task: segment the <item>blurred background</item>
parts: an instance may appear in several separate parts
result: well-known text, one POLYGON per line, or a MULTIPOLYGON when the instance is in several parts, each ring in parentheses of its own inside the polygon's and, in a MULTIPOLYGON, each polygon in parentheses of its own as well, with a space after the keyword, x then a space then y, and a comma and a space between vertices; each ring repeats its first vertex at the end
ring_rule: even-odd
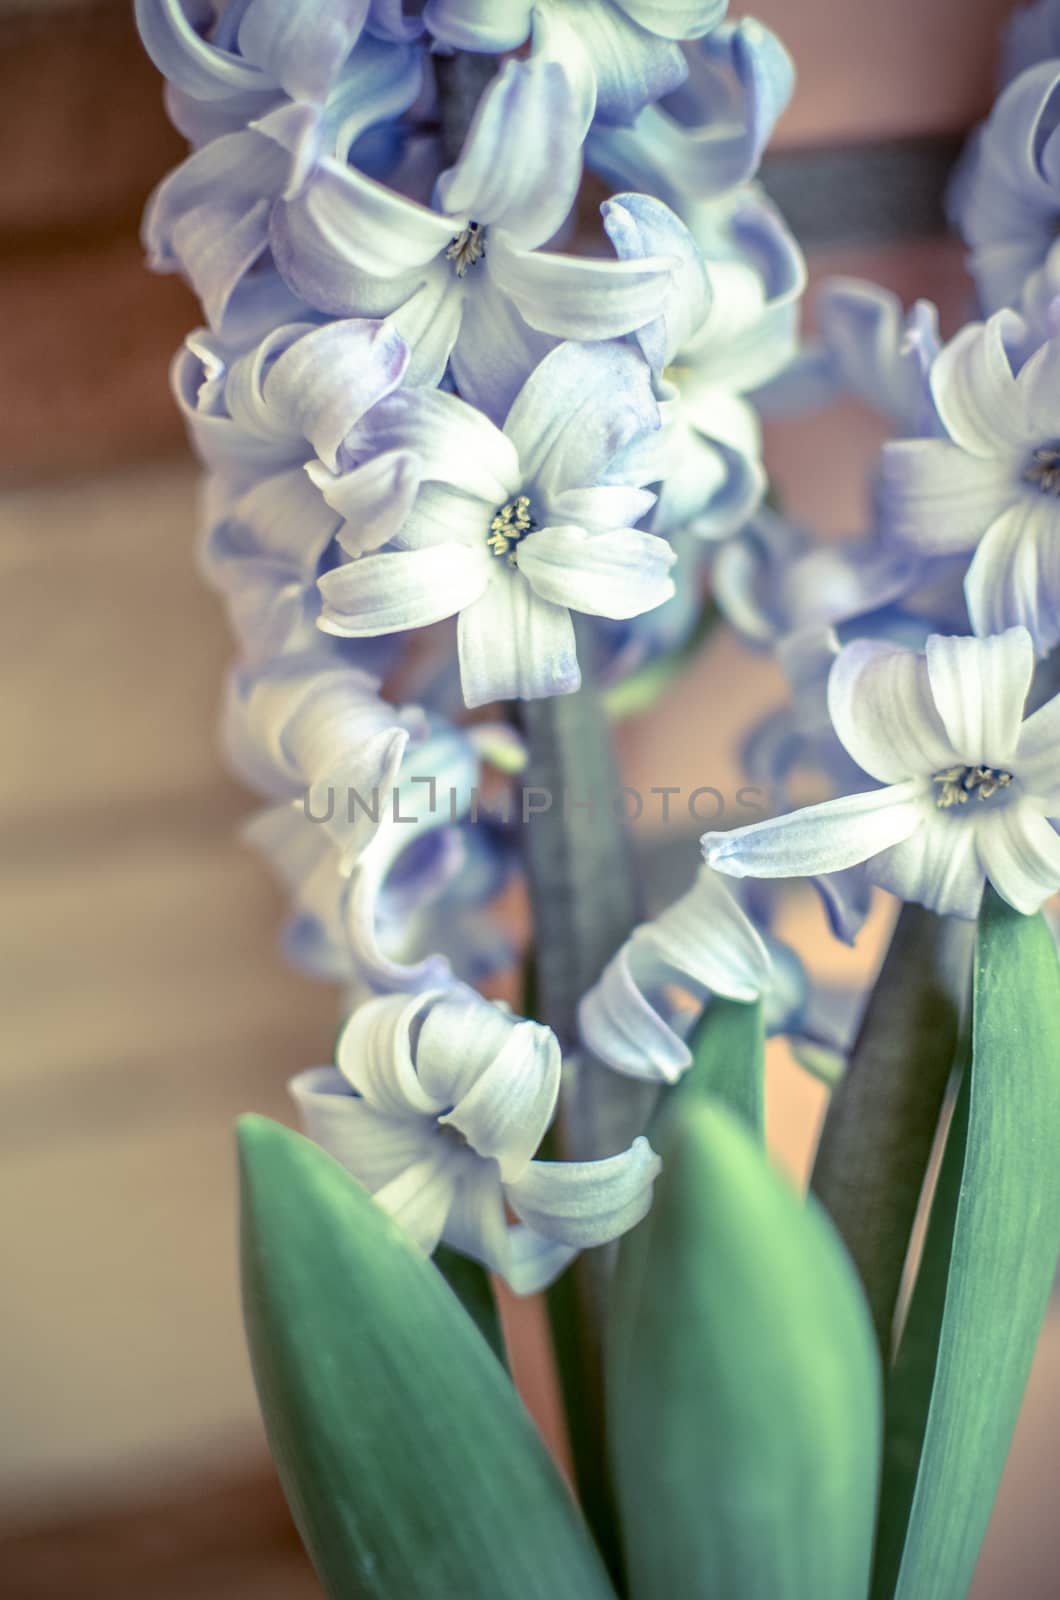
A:
MULTIPOLYGON (((0 1274, 6 1306, 0 1343, 0 1586, 8 1595, 297 1600, 317 1594, 270 1472, 242 1343, 235 1264, 232 1117, 250 1107, 287 1120, 284 1080, 330 1052, 336 1000, 328 989, 291 973, 277 952, 281 897, 235 833, 251 802, 225 775, 215 750, 216 705, 230 646, 222 616, 194 569, 196 478, 167 389, 167 359, 198 315, 186 290, 143 271, 136 228, 147 191, 183 152, 163 117, 159 81, 135 39, 130 0, 0 0, 0 296, 0 658, 4 761, 0 805, 4 913, 0 977, 7 1043, 0 1066, 0 1274)), ((798 100, 781 125, 770 181, 814 216, 813 275, 847 270, 940 302, 948 332, 968 313, 960 249, 943 238, 935 208, 890 187, 888 216, 875 216, 871 184, 848 210, 825 180, 831 148, 841 162, 917 152, 937 167, 990 103, 997 34, 1010 0, 761 0, 748 8, 780 32, 800 68, 798 100)), ((661 709, 622 728, 627 782, 641 786, 734 780, 736 734, 779 694, 772 666, 720 637, 661 709)), ((1051 1317, 974 1592, 975 1600, 1015 1593, 1032 1600, 1060 1593, 1060 1538, 1052 1503, 1060 1473, 1060 1316, 1051 1317)), ((766 455, 790 511, 838 537, 857 531, 880 427, 851 403, 818 419, 774 425, 766 455)), ((772 1060, 771 1136, 782 1161, 806 1169, 821 1096, 779 1049, 772 1060)), ((866 978, 878 959, 888 916, 883 906, 856 954, 827 947, 828 975, 866 978)), ((552 1403, 546 1375, 534 1365, 533 1308, 523 1312, 522 1361, 546 1427, 552 1403)), ((823 923, 809 907, 794 936, 824 949, 823 923)))

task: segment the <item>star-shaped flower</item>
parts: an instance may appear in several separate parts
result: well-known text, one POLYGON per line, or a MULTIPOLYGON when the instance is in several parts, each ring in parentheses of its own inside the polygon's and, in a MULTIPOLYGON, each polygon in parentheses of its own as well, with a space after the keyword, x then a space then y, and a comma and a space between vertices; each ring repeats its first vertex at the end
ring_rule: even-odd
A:
MULTIPOLYGON (((457 613, 461 677, 467 705, 572 692, 580 683, 570 611, 615 618, 631 617, 662 603, 671 596, 673 552, 665 540, 634 526, 655 504, 643 485, 660 476, 653 445, 660 421, 647 366, 634 348, 615 344, 559 346, 537 367, 514 402, 502 430, 453 395, 432 391, 403 391, 372 412, 373 426, 416 455, 422 488, 400 533, 378 553, 364 554, 352 521, 339 540, 357 558, 321 576, 322 629, 348 637, 368 637, 426 625, 457 613)), ((343 481, 314 476, 335 505, 342 499, 343 481)))
POLYGON ((852 758, 884 787, 849 795, 729 832, 704 835, 704 854, 711 865, 732 876, 789 877, 834 872, 865 862, 869 881, 942 914, 975 918, 986 879, 1018 912, 1033 913, 1060 887, 1060 839, 1050 819, 1060 816, 1060 695, 1022 721, 1034 663, 1030 635, 1020 626, 988 638, 930 636, 924 654, 878 641, 858 640, 841 650, 829 679, 829 709, 837 735, 852 758))
POLYGON ((903 545, 929 557, 974 552, 964 583, 972 627, 982 635, 1019 624, 1029 629, 1039 654, 1046 654, 1060 639, 1060 337, 1047 342, 1020 368, 1017 359, 1026 342, 1026 326, 1015 313, 1003 310, 984 324, 970 324, 939 354, 931 370, 932 394, 946 438, 895 441, 884 447, 880 509, 886 530, 903 545))
MULTIPOLYGON (((273 207, 269 235, 277 266, 294 293, 328 314, 391 315, 413 351, 409 382, 434 386, 450 363, 459 394, 497 419, 503 416, 530 370, 559 339, 600 340, 625 334, 656 317, 669 290, 674 262, 665 256, 626 262, 541 250, 565 223, 576 198, 582 170, 581 145, 593 111, 587 58, 575 39, 572 52, 562 49, 570 31, 537 25, 534 51, 527 60, 508 60, 481 97, 457 163, 438 177, 430 206, 374 180, 345 161, 324 156, 296 193, 273 207)), ((257 126, 284 141, 291 119, 284 113, 257 126)))

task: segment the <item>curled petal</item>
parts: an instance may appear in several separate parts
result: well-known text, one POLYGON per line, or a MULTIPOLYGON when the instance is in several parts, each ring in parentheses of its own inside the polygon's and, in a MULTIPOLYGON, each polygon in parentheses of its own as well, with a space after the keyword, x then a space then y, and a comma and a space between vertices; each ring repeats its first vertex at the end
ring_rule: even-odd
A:
POLYGON ((454 49, 497 54, 516 48, 525 41, 530 31, 533 0, 508 0, 499 8, 495 0, 428 0, 423 11, 424 22, 433 37, 454 49))
POLYGON ((267 77, 280 85, 293 100, 324 101, 361 34, 369 8, 369 0, 331 0, 324 6, 317 0, 253 0, 244 10, 238 33, 239 50, 244 58, 258 66, 267 77))
POLYGON ((309 441, 322 461, 336 471, 339 448, 369 407, 399 384, 407 366, 410 352, 395 328, 376 321, 359 319, 330 323, 299 338, 281 355, 263 380, 267 400, 290 421, 291 428, 309 441))
POLYGON ((505 1181, 517 1179, 525 1170, 551 1122, 559 1090, 561 1061, 559 1042, 550 1029, 534 1022, 513 1020, 485 1001, 475 1004, 457 999, 437 1002, 425 1019, 417 1043, 417 1060, 422 1081, 448 1085, 452 1108, 439 1120, 457 1130, 478 1155, 496 1160, 505 1181), (490 1010, 502 1029, 488 1027, 490 1010))
POLYGON ((694 887, 654 921, 635 930, 582 1001, 579 1010, 580 1034, 589 1051, 616 1070, 649 1081, 674 1082, 692 1061, 684 1038, 711 991, 744 1001, 756 999, 770 983, 771 961, 761 937, 718 875, 703 866, 694 887))
POLYGON ((524 249, 507 237, 497 237, 487 258, 490 276, 501 291, 511 298, 525 322, 542 333, 583 341, 608 340, 646 326, 661 316, 671 296, 673 277, 679 263, 671 256, 656 256, 635 260, 614 261, 524 249))
POLYGON ((375 1199, 427 1255, 431 1254, 441 1240, 457 1189, 462 1162, 459 1153, 449 1150, 441 1139, 436 1139, 431 1153, 415 1165, 407 1168, 375 1193, 375 1199))
POLYGON ((182 92, 196 99, 222 101, 244 95, 250 107, 261 102, 257 99, 274 91, 274 86, 255 64, 230 51, 220 49, 209 42, 193 27, 181 0, 135 0, 136 21, 141 40, 155 65, 167 80, 182 92))
POLYGON ((428 990, 415 996, 393 995, 369 1000, 355 1010, 339 1037, 336 1066, 355 1091, 377 1111, 393 1118, 434 1119, 447 1108, 445 1096, 429 1092, 419 1079, 414 1062, 411 1034, 431 1005, 445 993, 441 990, 428 990))
POLYGON ((724 20, 729 0, 620 0, 621 9, 637 23, 648 31, 673 40, 697 38, 714 30, 724 20))
POLYGON ((669 279, 667 299, 660 317, 637 328, 638 341, 657 376, 702 326, 708 314, 712 290, 703 257, 690 232, 670 208, 648 195, 622 194, 606 202, 601 208, 604 226, 619 258, 626 261, 669 257, 674 264, 669 279))
POLYGON ((403 196, 345 164, 325 157, 299 195, 276 208, 269 237, 279 270, 295 293, 322 309, 337 312, 367 308, 352 302, 360 287, 356 282, 351 296, 351 273, 398 281, 406 291, 392 303, 397 304, 416 286, 410 275, 444 253, 453 235, 451 220, 403 196))
POLYGON ((410 451, 388 450, 370 458, 361 466, 341 475, 332 474, 321 462, 308 462, 305 472, 324 500, 346 522, 339 535, 343 548, 353 557, 378 549, 397 534, 412 510, 419 486, 419 461, 410 451))
POLYGON ((156 271, 183 271, 202 302, 211 326, 219 328, 234 290, 267 247, 271 200, 284 184, 289 160, 285 152, 250 130, 219 137, 184 161, 154 190, 144 214, 143 237, 150 264, 156 271))
POLYGON ((444 391, 402 390, 388 397, 368 413, 358 435, 361 448, 372 453, 392 449, 408 450, 418 459, 420 480, 441 482, 480 502, 492 512, 521 488, 525 466, 519 459, 514 441, 468 403, 444 391))
POLYGON ((602 1160, 581 1162, 531 1162, 519 1181, 505 1186, 505 1193, 516 1214, 536 1232, 578 1249, 601 1245, 621 1236, 640 1221, 650 1208, 653 1185, 662 1165, 646 1139, 640 1136, 625 1152, 602 1160))
POLYGON ((679 45, 644 29, 627 14, 633 7, 627 6, 622 10, 610 0, 577 0, 576 30, 594 67, 597 90, 596 116, 603 122, 630 124, 641 110, 678 88, 687 77, 688 67, 679 45))
POLYGON ((901 434, 920 438, 938 431, 928 378, 931 365, 939 350, 938 313, 933 303, 918 300, 906 317, 899 296, 870 282, 839 276, 826 280, 817 298, 818 323, 830 366, 840 385, 892 420, 901 434))
POLYGON ((319 1067, 300 1073, 288 1083, 288 1090, 297 1106, 307 1135, 343 1164, 372 1193, 432 1153, 433 1137, 430 1126, 415 1118, 395 1118, 376 1109, 350 1092, 350 1084, 335 1067, 319 1067))

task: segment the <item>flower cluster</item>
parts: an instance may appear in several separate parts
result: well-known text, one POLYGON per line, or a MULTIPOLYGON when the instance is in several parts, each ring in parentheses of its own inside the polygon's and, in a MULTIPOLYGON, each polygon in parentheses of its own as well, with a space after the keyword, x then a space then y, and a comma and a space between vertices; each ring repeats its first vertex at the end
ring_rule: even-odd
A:
POLYGON ((919 301, 907 314, 893 296, 866 283, 834 279, 820 292, 818 343, 800 354, 775 387, 777 404, 814 406, 846 393, 875 408, 893 427, 873 488, 870 536, 859 543, 827 548, 774 514, 760 514, 715 566, 716 593, 730 620, 754 642, 774 649, 792 690, 793 705, 756 729, 745 752, 753 777, 784 797, 807 766, 825 780, 835 798, 702 841, 712 867, 738 878, 810 877, 822 893, 836 933, 852 940, 864 920, 873 884, 944 914, 975 918, 986 880, 1019 912, 1033 912, 1060 887, 1060 744, 1060 708, 1053 659, 1060 633, 1060 264, 1054 242, 1060 210, 1060 5, 1041 0, 1016 16, 1009 36, 1001 94, 988 121, 972 138, 951 188, 951 215, 967 242, 982 315, 943 344, 934 306, 919 301))
MULTIPOLYGON (((239 652, 226 695, 225 736, 233 766, 267 803, 246 830, 291 891, 288 953, 308 970, 344 985, 348 1015, 335 1066, 301 1075, 292 1086, 307 1126, 431 1252, 441 1239, 530 1290, 548 1282, 578 1249, 616 1238, 646 1210, 658 1162, 643 1139, 594 1163, 532 1159, 558 1105, 562 1044, 547 1027, 520 1020, 473 988, 517 960, 492 904, 522 863, 514 832, 478 816, 478 788, 518 769, 523 746, 503 703, 573 693, 581 683, 574 615, 612 678, 681 643, 697 622, 707 561, 759 511, 766 489, 754 396, 792 363, 804 274, 798 247, 754 180, 761 153, 793 87, 789 58, 761 24, 725 21, 726 0, 546 0, 498 5, 475 0, 135 0, 138 24, 190 153, 151 196, 143 228, 150 264, 188 279, 206 314, 173 363, 174 391, 206 471, 202 567, 226 603, 239 652), (577 203, 586 168, 611 192, 596 223, 577 203)), ((707 872, 689 897, 692 917, 735 929, 740 957, 677 956, 694 991, 749 995, 775 983, 764 944, 719 880, 707 872)), ((670 968, 648 933, 619 956, 582 1013, 599 1055, 621 1069, 622 1012, 670 968)), ((653 1010, 664 1054, 640 1075, 667 1080, 681 1068, 680 1032, 653 1010)))

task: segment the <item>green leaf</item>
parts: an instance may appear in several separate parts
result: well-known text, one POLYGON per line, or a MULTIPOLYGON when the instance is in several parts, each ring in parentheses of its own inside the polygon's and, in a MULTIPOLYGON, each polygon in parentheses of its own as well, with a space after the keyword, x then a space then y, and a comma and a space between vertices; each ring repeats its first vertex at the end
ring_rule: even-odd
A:
POLYGON ((296 1523, 331 1600, 435 1600, 442 1595, 498 1600, 574 1595, 614 1600, 602 1566, 565 1487, 505 1374, 440 1275, 360 1186, 333 1160, 305 1139, 261 1117, 240 1122, 242 1224, 241 1245, 244 1312, 254 1372, 271 1447, 296 1523))
POLYGON ((890 1359, 894 1316, 916 1213, 959 1040, 961 1012, 971 964, 971 926, 909 904, 901 911, 884 964, 871 996, 846 1071, 833 1092, 818 1145, 811 1187, 834 1221, 862 1278, 882 1353, 890 1359))
POLYGON ((968 1592, 1007 1455, 1060 1254, 1060 1085, 1060 971, 1053 939, 1042 917, 1023 918, 988 890, 980 920, 974 979, 972 1051, 948 1139, 920 1272, 891 1382, 875 1595, 903 1600, 935 1600, 968 1592))
POLYGON ((711 999, 692 1039, 693 1065, 682 1084, 680 1092, 682 1099, 696 1092, 710 1093, 742 1118, 761 1140, 764 1135, 764 1027, 761 1003, 748 1004, 716 996, 711 999))
POLYGON ((432 1257, 435 1267, 439 1270, 482 1336, 503 1365, 507 1366, 507 1352, 496 1300, 487 1270, 478 1263, 444 1246, 439 1246, 432 1257))
POLYGON ((878 1354, 860 1285, 828 1219, 815 1202, 804 1203, 769 1163, 743 1120, 682 1086, 672 1097, 653 1137, 665 1162, 649 1217, 621 1246, 607 1373, 612 1450, 633 1600, 738 1600, 855 1600, 866 1593, 870 1570, 880 1449, 880 1375, 878 1354))

